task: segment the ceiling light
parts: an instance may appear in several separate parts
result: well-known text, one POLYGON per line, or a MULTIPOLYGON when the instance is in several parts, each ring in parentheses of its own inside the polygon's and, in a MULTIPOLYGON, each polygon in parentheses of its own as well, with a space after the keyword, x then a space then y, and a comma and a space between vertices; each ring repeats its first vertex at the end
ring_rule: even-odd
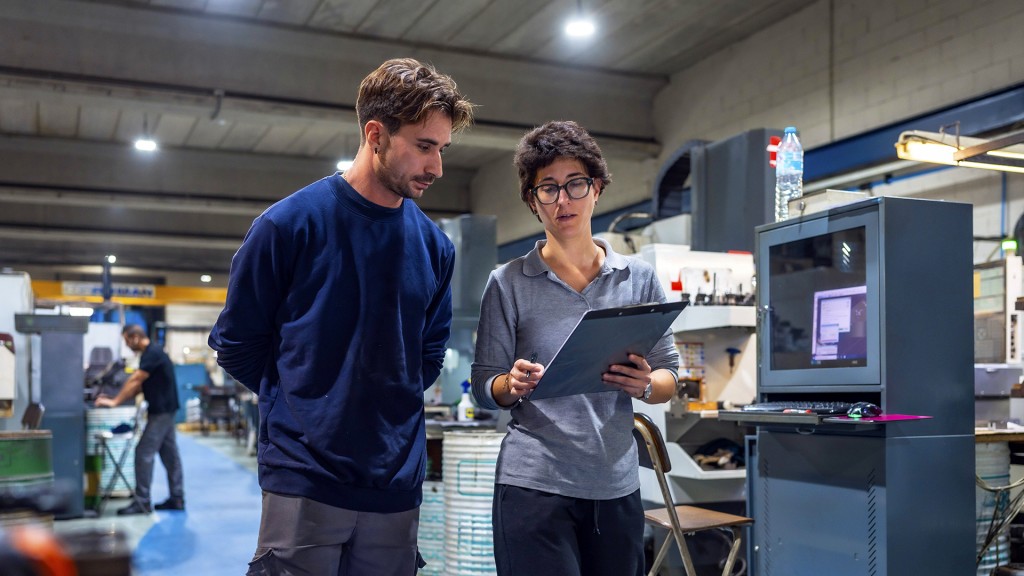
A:
POLYGON ((158 147, 156 142, 150 138, 138 138, 134 143, 135 148, 140 151, 151 152, 156 151, 158 147))
POLYGON ((568 36, 577 38, 588 37, 593 35, 595 31, 595 27, 592 21, 581 17, 577 17, 567 23, 565 28, 565 32, 568 36))
POLYGON ((1024 173, 1024 130, 991 140, 944 133, 928 132, 914 130, 901 133, 895 145, 899 158, 903 159, 957 166, 1024 173))
POLYGON ((577 9, 576 13, 565 26, 565 32, 568 36, 576 38, 588 37, 593 35, 595 31, 595 24, 589 17, 585 16, 582 7, 582 0, 577 0, 577 9))
POLYGON ((143 129, 142 136, 135 140, 134 145, 137 150, 148 152, 156 151, 158 147, 156 141, 151 138, 148 128, 148 118, 144 113, 143 124, 143 129))
POLYGON ((340 160, 336 166, 339 172, 343 173, 352 167, 354 160, 340 160))
POLYGON ((204 283, 210 283, 212 280, 212 276, 207 274, 204 274, 200 276, 200 281, 204 283))

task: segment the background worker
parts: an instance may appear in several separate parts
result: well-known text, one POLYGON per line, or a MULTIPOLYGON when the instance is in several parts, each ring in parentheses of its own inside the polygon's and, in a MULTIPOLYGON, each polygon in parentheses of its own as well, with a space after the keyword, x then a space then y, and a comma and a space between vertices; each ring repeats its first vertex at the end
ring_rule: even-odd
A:
POLYGON ((117 510, 119 515, 150 513, 153 507, 158 510, 185 510, 182 464, 176 441, 175 414, 179 407, 176 378, 172 361, 162 348, 153 343, 143 329, 139 325, 129 324, 123 328, 122 335, 126 344, 133 352, 141 353, 138 369, 133 372, 114 398, 99 395, 95 402, 95 407, 114 407, 134 398, 141 391, 147 404, 146 425, 135 449, 135 498, 131 505, 117 510), (152 507, 150 497, 153 466, 157 453, 167 473, 170 497, 165 501, 152 507))

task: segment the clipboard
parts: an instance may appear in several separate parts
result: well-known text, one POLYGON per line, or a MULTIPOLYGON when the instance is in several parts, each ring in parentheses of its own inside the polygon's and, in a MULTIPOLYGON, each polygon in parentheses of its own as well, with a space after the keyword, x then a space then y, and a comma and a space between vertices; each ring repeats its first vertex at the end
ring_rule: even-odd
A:
POLYGON ((606 309, 588 311, 583 316, 547 366, 543 377, 527 398, 534 400, 616 390, 602 381, 602 374, 613 364, 629 364, 628 354, 632 353, 646 356, 666 333, 674 321, 687 305, 687 301, 666 303, 646 303, 606 309))

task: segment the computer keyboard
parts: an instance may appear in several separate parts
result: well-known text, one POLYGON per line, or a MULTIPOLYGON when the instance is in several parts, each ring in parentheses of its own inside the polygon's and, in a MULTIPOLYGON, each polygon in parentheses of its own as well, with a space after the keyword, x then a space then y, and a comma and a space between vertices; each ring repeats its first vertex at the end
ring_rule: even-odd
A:
POLYGON ((834 401, 770 401, 742 406, 742 411, 753 412, 781 412, 792 411, 806 413, 811 413, 821 415, 846 415, 852 405, 850 402, 834 401))

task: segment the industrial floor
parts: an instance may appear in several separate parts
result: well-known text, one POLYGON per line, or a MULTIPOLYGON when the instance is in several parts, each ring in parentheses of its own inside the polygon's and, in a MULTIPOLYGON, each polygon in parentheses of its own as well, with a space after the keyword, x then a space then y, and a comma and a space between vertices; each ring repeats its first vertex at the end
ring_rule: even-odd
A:
MULTIPOLYGON (((186 512, 156 511, 147 515, 117 516, 116 511, 132 502, 128 497, 108 500, 101 518, 62 520, 54 522, 54 530, 63 538, 92 531, 117 532, 124 536, 132 556, 132 576, 222 576, 226 574, 244 574, 255 549, 261 513, 261 495, 256 472, 256 458, 248 454, 245 446, 224 432, 212 432, 207 436, 179 432, 177 437, 183 463, 186 498, 186 512)), ((152 496, 154 502, 161 502, 169 496, 165 470, 157 459, 153 477, 152 496)), ((661 574, 682 575, 682 568, 676 556, 670 556, 661 574)), ((698 567, 698 574, 720 574, 719 567, 705 573, 703 565, 698 567)))
MULTIPOLYGON (((125 535, 132 554, 132 576, 221 576, 225 574, 243 574, 254 551, 260 519, 261 493, 257 479, 255 457, 248 454, 245 446, 224 432, 212 432, 208 435, 179 432, 177 437, 183 462, 187 510, 183 512, 157 511, 149 515, 117 516, 116 510, 131 503, 129 497, 109 500, 101 518, 62 520, 54 523, 54 530, 63 537, 96 529, 125 535)), ((154 502, 161 502, 168 497, 166 474, 158 459, 154 471, 152 494, 154 502)), ((1013 466, 1012 481, 1019 481, 1023 467, 1013 466)), ((664 569, 672 574, 681 573, 681 568, 673 565, 664 569)))
MULTIPOLYGON (((128 497, 107 501, 102 518, 57 521, 53 527, 58 534, 67 535, 97 529, 121 532, 126 536, 132 552, 133 576, 218 576, 244 573, 255 549, 261 509, 261 494, 257 479, 255 457, 247 455, 245 447, 224 433, 211 432, 209 436, 179 432, 177 437, 183 463, 186 498, 186 512, 157 511, 149 515, 117 516, 116 511, 132 502, 128 497)), ((154 502, 162 502, 168 495, 166 473, 159 463, 154 469, 152 496, 154 502)))

